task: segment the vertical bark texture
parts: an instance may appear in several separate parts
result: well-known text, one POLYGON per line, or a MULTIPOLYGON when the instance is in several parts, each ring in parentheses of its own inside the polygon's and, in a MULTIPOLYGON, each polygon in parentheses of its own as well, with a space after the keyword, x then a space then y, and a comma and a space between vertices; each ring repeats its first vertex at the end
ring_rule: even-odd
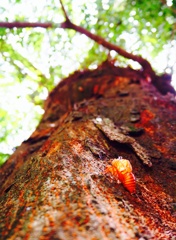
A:
POLYGON ((141 79, 140 72, 128 68, 124 69, 114 66, 110 62, 106 62, 96 70, 91 71, 77 72, 60 83, 51 93, 46 102, 45 113, 41 122, 32 136, 21 145, 0 170, 1 201, 0 206, 0 235, 2 239, 68 239, 95 239, 175 239, 176 203, 176 179, 175 175, 176 163, 176 101, 172 94, 163 96, 149 83, 145 79, 141 79), (120 157, 130 160, 136 180, 136 193, 132 194, 110 174, 105 172, 106 167, 111 164, 112 159, 120 157))

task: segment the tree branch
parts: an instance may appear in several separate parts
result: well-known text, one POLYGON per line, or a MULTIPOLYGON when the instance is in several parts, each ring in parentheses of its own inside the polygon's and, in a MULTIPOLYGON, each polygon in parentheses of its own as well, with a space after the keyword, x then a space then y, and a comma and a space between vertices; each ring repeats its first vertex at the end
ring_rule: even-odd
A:
POLYGON ((62 0, 60 0, 61 7, 64 14, 65 18, 67 22, 70 22, 70 20, 66 11, 62 2, 62 0))
POLYGON ((49 28, 53 27, 53 24, 48 22, 49 23, 44 23, 36 22, 38 23, 26 22, 0 22, 0 28, 7 28, 11 29, 16 28, 28 28, 26 27, 33 28, 39 27, 44 28, 49 28))
POLYGON ((70 20, 63 5, 62 0, 60 0, 61 5, 66 21, 60 24, 60 27, 64 29, 72 29, 87 36, 88 37, 104 47, 110 50, 114 50, 115 51, 122 56, 128 59, 130 59, 137 62, 141 65, 143 73, 144 78, 148 79, 147 80, 152 82, 155 86, 161 93, 166 94, 167 92, 176 93, 174 89, 169 82, 165 82, 164 76, 165 78, 165 74, 161 75, 162 76, 157 76, 150 63, 145 59, 140 56, 136 55, 133 54, 126 51, 118 46, 107 41, 103 38, 95 34, 94 34, 80 26, 73 24, 70 20))
POLYGON ((62 0, 60 0, 60 2, 66 21, 62 23, 61 23, 60 27, 66 29, 64 28, 72 29, 76 31, 86 35, 88 37, 104 47, 110 50, 114 50, 115 51, 122 56, 129 59, 133 59, 132 60, 137 62, 142 66, 145 78, 146 77, 150 77, 153 79, 154 76, 155 78, 155 73, 152 68, 149 62, 145 59, 140 56, 134 55, 131 53, 129 53, 123 49, 118 46, 107 41, 103 38, 97 35, 92 33, 80 26, 78 26, 72 23, 70 20, 62 2, 62 0))
POLYGON ((133 54, 126 51, 118 46, 107 41, 103 38, 99 36, 92 33, 80 26, 78 26, 69 21, 66 20, 65 22, 61 23, 61 27, 65 29, 65 28, 72 29, 85 35, 93 40, 104 47, 110 50, 114 50, 115 51, 122 56, 126 58, 131 59, 137 62, 142 66, 146 76, 148 75, 150 76, 155 74, 149 62, 145 59, 140 56, 134 55, 133 54))
MULTIPOLYGON (((66 20, 58 26, 64 29, 72 29, 80 33, 85 35, 99 44, 108 49, 116 51, 118 54, 128 59, 130 59, 137 62, 141 65, 142 69, 141 75, 142 74, 148 80, 149 80, 157 87, 159 91, 164 93, 171 92, 175 94, 175 91, 173 87, 168 83, 163 82, 165 76, 164 74, 160 76, 157 76, 151 65, 147 60, 142 57, 128 52, 118 46, 107 41, 103 38, 95 34, 94 34, 80 26, 73 24, 70 20, 62 2, 62 0, 60 0, 61 7, 66 20), (165 84, 166 89, 164 89, 163 83, 165 84)), ((8 29, 16 28, 28 28, 26 27, 32 28, 39 27, 43 28, 47 28, 58 27, 54 24, 49 22, 48 23, 44 23, 36 22, 38 23, 22 22, 0 22, 0 28, 10 28, 8 29)))

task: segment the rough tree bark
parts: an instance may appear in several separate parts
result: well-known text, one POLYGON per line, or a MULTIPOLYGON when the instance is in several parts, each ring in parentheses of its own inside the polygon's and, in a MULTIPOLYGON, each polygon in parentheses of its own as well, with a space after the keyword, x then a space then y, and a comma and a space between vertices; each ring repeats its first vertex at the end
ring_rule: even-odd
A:
POLYGON ((115 67, 111 62, 106 61, 95 70, 91 71, 76 72, 60 83, 50 94, 46 102, 44 115, 38 127, 31 137, 22 144, 0 170, 1 201, 0 206, 0 233, 1 239, 92 239, 175 239, 175 223, 176 181, 174 181, 176 165, 176 127, 176 102, 173 94, 162 96, 154 86, 141 77, 141 72, 126 68, 115 67), (132 194, 110 174, 105 172, 106 166, 110 164, 113 159, 121 156, 131 162, 136 180, 136 193, 132 194))
MULTIPOLYGON (((72 23, 68 17, 63 5, 60 1, 66 21, 61 24, 61 28, 71 28, 89 37, 110 50, 114 50, 123 56, 134 60, 140 63, 142 68, 139 72, 129 68, 124 69, 114 66, 112 62, 107 61, 93 71, 76 72, 58 85, 50 94, 46 102, 44 115, 39 125, 30 138, 21 145, 0 170, 0 194, 1 198, 0 207, 0 235, 2 239, 88 239, 176 239, 175 227, 176 181, 175 182, 176 156, 175 140, 176 130, 176 101, 174 95, 175 91, 171 86, 166 75, 157 76, 148 62, 140 56, 136 56, 106 41, 100 37, 72 23), (130 193, 127 184, 119 184, 116 178, 107 171, 107 166, 117 157, 128 159, 133 167, 133 173, 136 179, 136 193, 130 193), (173 93, 165 96, 161 95, 158 90, 165 94, 169 92, 173 93), (147 82, 150 78, 151 82, 147 82)), ((53 27, 49 24, 43 25, 37 23, 12 23, 7 26, 11 29, 15 24, 19 27, 53 27)))

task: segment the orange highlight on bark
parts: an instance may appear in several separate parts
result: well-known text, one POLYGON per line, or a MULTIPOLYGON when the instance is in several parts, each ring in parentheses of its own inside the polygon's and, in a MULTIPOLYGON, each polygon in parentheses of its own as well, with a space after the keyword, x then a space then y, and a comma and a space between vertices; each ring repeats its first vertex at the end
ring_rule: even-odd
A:
POLYGON ((149 122, 155 117, 155 113, 154 115, 151 111, 147 110, 144 110, 141 114, 141 118, 140 122, 135 124, 136 127, 140 127, 144 128, 147 133, 149 133, 149 135, 153 135, 155 131, 155 127, 153 123, 149 122))

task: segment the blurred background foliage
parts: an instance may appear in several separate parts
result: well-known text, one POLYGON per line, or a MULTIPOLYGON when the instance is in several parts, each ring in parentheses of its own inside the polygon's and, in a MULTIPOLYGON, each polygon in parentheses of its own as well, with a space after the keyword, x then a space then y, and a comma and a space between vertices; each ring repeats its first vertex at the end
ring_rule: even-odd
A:
MULTIPOLYGON (((93 69, 110 55, 112 58, 116 57, 116 65, 125 66, 129 64, 135 68, 140 67, 133 62, 116 55, 114 51, 110 52, 86 37, 72 30, 66 30, 59 28, 60 23, 64 21, 64 17, 60 6, 59 1, 53 0, 33 1, 29 0, 3 0, 0 5, 0 22, 12 22, 17 21, 24 22, 52 22, 55 26, 49 29, 39 28, 32 28, 12 29, 0 28, 0 99, 0 164, 2 164, 7 158, 22 141, 28 138, 37 125, 43 112, 43 102, 47 97, 49 92, 63 77, 67 76, 75 70, 87 68, 93 69)), ((147 0, 113 0, 63 0, 64 5, 72 22, 85 28, 103 37, 107 40, 118 45, 130 52, 140 55, 149 60, 157 72, 160 73, 165 71, 173 74, 173 81, 176 77, 176 0, 153 0, 152 2, 147 0)))

